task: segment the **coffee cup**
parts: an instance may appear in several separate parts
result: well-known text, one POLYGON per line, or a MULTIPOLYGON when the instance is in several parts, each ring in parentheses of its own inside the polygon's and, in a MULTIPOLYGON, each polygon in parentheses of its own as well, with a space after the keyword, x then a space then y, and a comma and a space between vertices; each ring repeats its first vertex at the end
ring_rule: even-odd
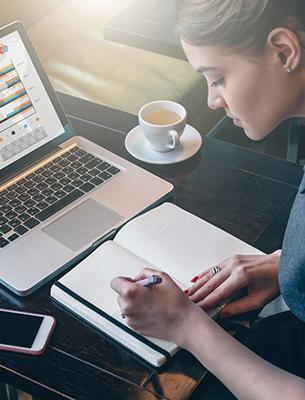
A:
POLYGON ((148 103, 143 106, 138 113, 139 123, 150 148, 154 151, 159 152, 167 152, 176 149, 180 147, 180 138, 186 126, 187 113, 184 107, 178 103, 167 100, 161 100, 148 103))

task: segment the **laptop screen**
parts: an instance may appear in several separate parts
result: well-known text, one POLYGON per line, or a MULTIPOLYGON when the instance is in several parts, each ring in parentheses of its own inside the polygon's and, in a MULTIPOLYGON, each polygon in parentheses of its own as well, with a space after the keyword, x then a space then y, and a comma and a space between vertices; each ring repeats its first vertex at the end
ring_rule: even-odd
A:
POLYGON ((37 149, 64 133, 64 128, 52 103, 18 31, 14 31, 0 38, 0 170, 4 168, 37 149))

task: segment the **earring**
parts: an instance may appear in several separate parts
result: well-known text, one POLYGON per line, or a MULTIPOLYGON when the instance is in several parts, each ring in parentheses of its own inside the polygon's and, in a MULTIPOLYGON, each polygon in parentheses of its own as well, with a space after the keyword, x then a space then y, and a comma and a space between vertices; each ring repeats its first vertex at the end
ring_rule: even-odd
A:
POLYGON ((287 73, 290 74, 293 70, 289 65, 286 69, 287 73))

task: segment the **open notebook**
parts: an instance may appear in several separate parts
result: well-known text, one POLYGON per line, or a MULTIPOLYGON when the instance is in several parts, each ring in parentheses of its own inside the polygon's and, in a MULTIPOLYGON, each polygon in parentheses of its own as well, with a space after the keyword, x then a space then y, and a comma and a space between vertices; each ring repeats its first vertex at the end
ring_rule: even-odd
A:
POLYGON ((139 335, 127 326, 120 313, 117 302, 117 296, 110 286, 111 279, 117 276, 135 276, 143 267, 148 266, 165 271, 170 274, 179 286, 183 289, 190 286, 190 281, 193 276, 227 258, 236 254, 261 254, 260 251, 222 230, 212 225, 184 210, 170 203, 164 203, 127 223, 119 232, 113 241, 108 241, 103 244, 76 267, 52 286, 51 291, 52 298, 77 315, 151 364, 157 367, 163 365, 165 361, 177 352, 178 345, 153 338, 147 338, 139 335))

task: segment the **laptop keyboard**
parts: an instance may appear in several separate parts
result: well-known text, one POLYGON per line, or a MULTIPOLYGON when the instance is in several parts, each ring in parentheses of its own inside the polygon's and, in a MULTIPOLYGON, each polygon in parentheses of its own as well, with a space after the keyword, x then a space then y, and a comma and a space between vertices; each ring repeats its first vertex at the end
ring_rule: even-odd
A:
POLYGON ((3 248, 63 208, 104 183, 120 172, 120 169, 84 150, 74 146, 73 148, 14 184, 5 189, 0 192, 0 248, 3 248))

